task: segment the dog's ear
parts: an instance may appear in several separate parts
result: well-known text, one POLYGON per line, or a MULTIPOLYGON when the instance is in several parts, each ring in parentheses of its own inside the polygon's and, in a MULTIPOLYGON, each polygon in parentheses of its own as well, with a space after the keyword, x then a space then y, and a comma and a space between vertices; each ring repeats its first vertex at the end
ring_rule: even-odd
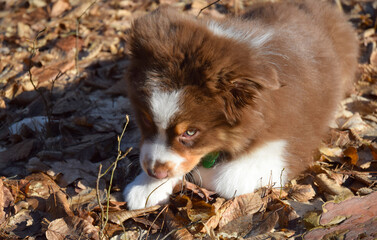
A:
POLYGON ((259 71, 255 75, 243 77, 238 77, 233 79, 229 81, 230 85, 227 86, 229 90, 224 92, 221 97, 224 105, 224 113, 227 120, 232 125, 237 123, 240 119, 245 109, 243 108, 247 105, 251 106, 255 103, 257 98, 263 97, 264 92, 269 91, 280 89, 281 85, 279 81, 278 72, 272 67, 265 67, 259 71))

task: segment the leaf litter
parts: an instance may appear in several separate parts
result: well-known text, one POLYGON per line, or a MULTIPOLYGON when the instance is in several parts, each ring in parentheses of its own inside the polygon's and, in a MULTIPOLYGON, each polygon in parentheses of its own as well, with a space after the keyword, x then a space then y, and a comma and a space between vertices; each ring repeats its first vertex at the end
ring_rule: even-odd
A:
MULTIPOLYGON (((161 4, 169 4, 178 9, 194 15, 212 2, 199 0, 185 1, 135 1, 22 0, 0 2, 0 177, 0 238, 11 239, 187 239, 316 239, 340 238, 347 239, 376 238, 377 160, 377 46, 376 20, 377 3, 370 1, 336 1, 348 13, 359 34, 361 53, 358 80, 352 93, 343 103, 336 122, 319 150, 316 164, 305 173, 290 182, 282 189, 266 188, 228 200, 218 197, 215 193, 189 182, 177 187, 169 205, 129 211, 122 199, 121 191, 140 171, 137 162, 140 134, 132 117, 123 138, 118 141, 116 137, 122 134, 126 114, 132 113, 122 79, 129 63, 125 38, 131 20, 155 9, 161 4), (98 179, 99 167, 110 170, 98 179), (126 154, 132 146, 132 151, 116 162, 118 153, 126 154)), ((223 0, 205 9, 201 14, 221 18, 228 14, 242 14, 253 1, 235 1, 223 0)))

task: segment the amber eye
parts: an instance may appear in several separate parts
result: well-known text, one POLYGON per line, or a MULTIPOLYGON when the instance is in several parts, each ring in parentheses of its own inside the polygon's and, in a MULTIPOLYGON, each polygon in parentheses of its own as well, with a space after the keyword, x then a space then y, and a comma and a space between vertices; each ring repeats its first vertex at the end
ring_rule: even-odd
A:
POLYGON ((195 129, 190 129, 186 131, 182 134, 183 136, 184 137, 189 138, 194 136, 197 132, 197 130, 195 129))

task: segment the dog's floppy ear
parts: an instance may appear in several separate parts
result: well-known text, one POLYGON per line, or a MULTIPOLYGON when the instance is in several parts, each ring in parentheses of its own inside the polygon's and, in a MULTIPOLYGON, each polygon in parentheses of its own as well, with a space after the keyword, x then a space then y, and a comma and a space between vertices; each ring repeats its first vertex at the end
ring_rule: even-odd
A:
POLYGON ((272 67, 264 67, 263 69, 259 69, 260 71, 253 76, 239 77, 233 79, 229 81, 230 84, 228 89, 222 96, 222 100, 224 104, 224 113, 226 118, 229 123, 233 125, 239 121, 246 105, 251 105, 255 104, 255 100, 263 95, 263 91, 274 90, 280 89, 281 85, 279 81, 278 72, 272 67))

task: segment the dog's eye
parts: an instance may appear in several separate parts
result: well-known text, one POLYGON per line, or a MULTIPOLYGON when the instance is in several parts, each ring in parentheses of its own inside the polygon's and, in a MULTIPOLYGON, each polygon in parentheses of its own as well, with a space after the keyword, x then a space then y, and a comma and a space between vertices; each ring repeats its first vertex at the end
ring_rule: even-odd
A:
POLYGON ((197 132, 197 130, 195 129, 190 129, 186 131, 182 134, 183 136, 184 137, 189 138, 194 136, 197 132))

